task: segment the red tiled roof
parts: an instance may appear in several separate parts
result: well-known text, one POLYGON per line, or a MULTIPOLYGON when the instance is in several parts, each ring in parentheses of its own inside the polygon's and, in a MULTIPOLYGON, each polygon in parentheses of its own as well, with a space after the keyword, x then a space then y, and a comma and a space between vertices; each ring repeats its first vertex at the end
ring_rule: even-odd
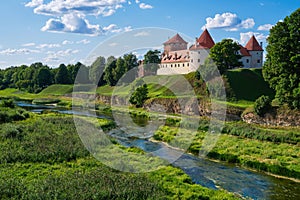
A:
POLYGON ((166 42, 165 41, 164 45, 178 43, 183 43, 187 44, 187 42, 178 34, 175 35, 175 36, 170 39, 166 42))
POLYGON ((215 44, 215 43, 207 29, 205 29, 203 33, 201 35, 197 40, 197 46, 194 45, 190 48, 193 49, 211 49, 215 44))
POLYGON ((247 49, 241 45, 240 46, 240 52, 242 56, 251 56, 247 49))
POLYGON ((189 62, 190 57, 189 55, 189 51, 187 50, 180 50, 182 51, 177 51, 171 52, 167 54, 163 55, 161 62, 162 63, 174 63, 185 62, 189 62))
POLYGON ((255 37, 256 36, 252 36, 250 40, 248 42, 245 47, 248 51, 263 51, 262 47, 261 47, 255 37))

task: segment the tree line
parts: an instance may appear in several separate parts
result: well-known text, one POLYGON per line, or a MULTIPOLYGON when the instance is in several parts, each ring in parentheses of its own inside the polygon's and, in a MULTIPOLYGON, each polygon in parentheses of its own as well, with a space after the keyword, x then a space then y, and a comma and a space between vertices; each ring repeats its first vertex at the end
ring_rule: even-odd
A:
MULTIPOLYGON (((131 53, 118 58, 111 56, 107 58, 100 56, 93 62, 91 66, 86 66, 79 62, 67 65, 61 63, 58 68, 52 68, 40 62, 34 63, 29 66, 25 65, 11 67, 6 69, 0 70, 0 89, 15 88, 32 93, 38 93, 47 87, 53 84, 74 84, 75 82, 81 84, 96 84, 99 86, 107 85, 111 86, 115 86, 118 82, 127 72, 132 71, 131 75, 124 81, 129 83, 135 79, 137 75, 137 67, 139 63, 137 56, 131 53)), ((145 56, 146 63, 160 63, 160 52, 155 50, 155 51, 149 50, 145 56)))

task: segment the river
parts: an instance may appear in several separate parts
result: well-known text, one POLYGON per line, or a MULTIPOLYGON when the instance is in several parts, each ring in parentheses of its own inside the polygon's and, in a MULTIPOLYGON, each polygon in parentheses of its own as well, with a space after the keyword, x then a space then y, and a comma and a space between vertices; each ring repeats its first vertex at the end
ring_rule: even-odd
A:
MULTIPOLYGON (((253 171, 225 163, 211 161, 207 159, 203 159, 189 154, 183 154, 178 160, 172 163, 173 166, 180 168, 188 175, 191 177, 194 182, 203 186, 213 189, 217 189, 222 188, 226 190, 240 195, 246 198, 257 199, 284 200, 282 199, 300 199, 300 183, 285 179, 278 178, 262 173, 253 171)), ((162 143, 158 143, 152 142, 147 139, 139 139, 139 133, 127 126, 126 130, 120 130, 118 129, 110 131, 108 134, 117 139, 119 143, 127 147, 137 147, 144 150, 146 152, 156 152, 155 155, 163 159, 167 160, 181 153, 180 151, 169 147, 162 143), (154 151, 158 149, 163 149, 163 151, 154 151), (128 137, 128 135, 133 135, 136 137, 128 137)), ((17 102, 18 105, 33 112, 39 113, 45 110, 50 110, 65 114, 69 114, 90 116, 94 116, 93 113, 69 110, 62 108, 58 108, 54 106, 45 106, 35 105, 24 102, 17 102)), ((99 114, 98 118, 112 118, 104 114, 99 114)))

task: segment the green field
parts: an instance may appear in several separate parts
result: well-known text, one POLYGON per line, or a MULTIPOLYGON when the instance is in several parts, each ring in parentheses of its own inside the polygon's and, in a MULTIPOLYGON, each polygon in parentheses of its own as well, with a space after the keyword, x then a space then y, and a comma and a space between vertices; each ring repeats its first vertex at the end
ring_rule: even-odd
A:
POLYGON ((236 70, 231 70, 226 73, 226 75, 228 78, 230 86, 232 89, 234 93, 237 100, 251 101, 252 102, 256 100, 259 97, 263 95, 267 95, 273 98, 275 94, 273 90, 269 88, 268 84, 264 80, 261 69, 238 69, 236 70))
MULTIPOLYGON (((135 174, 120 172, 110 168, 102 164, 93 158, 83 145, 77 133, 74 123, 73 116, 69 116, 49 113, 40 115, 31 114, 30 118, 18 119, 22 121, 0 121, 0 146, 1 150, 0 159, 0 199, 82 199, 192 199, 237 199, 234 195, 222 190, 213 190, 205 188, 199 185, 193 184, 192 180, 181 170, 170 166, 162 166, 159 170, 145 174, 141 173, 135 174)), ((109 129, 115 126, 110 120, 102 119, 94 119, 93 124, 104 126, 109 129)), ((121 148, 139 157, 144 153, 140 150, 132 148, 126 148, 116 144, 112 146, 117 149, 121 148)), ((160 162, 158 158, 154 157, 151 160, 152 163, 160 162)), ((10 108, 13 114, 14 108, 10 108)), ((0 114, 3 117, 11 117, 0 114)))
POLYGON ((52 85, 48 87, 40 92, 38 95, 43 96, 52 95, 59 96, 67 94, 72 93, 73 89, 73 85, 52 85))

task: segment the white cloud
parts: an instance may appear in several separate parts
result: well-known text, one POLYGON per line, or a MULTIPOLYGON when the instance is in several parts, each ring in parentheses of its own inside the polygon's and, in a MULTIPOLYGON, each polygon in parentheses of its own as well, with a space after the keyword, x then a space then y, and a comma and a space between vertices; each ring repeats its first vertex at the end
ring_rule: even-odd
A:
POLYGON ((264 41, 266 40, 268 36, 265 35, 260 33, 254 32, 247 32, 245 33, 240 33, 240 42, 243 46, 244 45, 250 40, 250 38, 254 35, 258 41, 264 41))
POLYGON ((268 31, 274 26, 271 24, 264 24, 266 25, 262 25, 258 27, 258 30, 261 31, 268 31))
POLYGON ((47 53, 47 57, 45 58, 45 62, 54 62, 56 63, 61 62, 62 59, 66 57, 72 56, 80 52, 78 51, 80 50, 67 49, 65 50, 58 51, 56 52, 52 51, 48 51, 47 53))
POLYGON ((104 31, 108 33, 114 33, 127 32, 132 30, 132 27, 130 26, 124 28, 120 28, 115 24, 111 24, 108 26, 103 28, 103 32, 104 31))
POLYGON ((109 46, 114 47, 118 45, 118 43, 113 43, 109 44, 109 46))
POLYGON ((144 31, 137 33, 133 36, 138 37, 145 37, 150 35, 150 33, 145 31, 144 31))
POLYGON ((138 6, 142 9, 153 9, 153 6, 148 4, 142 3, 138 6))
POLYGON ((37 7, 43 4, 43 0, 32 0, 32 1, 27 3, 27 4, 24 5, 27 7, 37 7))
POLYGON ((138 5, 140 2, 140 0, 135 0, 135 1, 138 5))
POLYGON ((201 28, 203 29, 207 28, 208 29, 224 29, 230 31, 236 31, 242 28, 242 29, 246 29, 253 28, 253 27, 255 24, 254 19, 250 18, 249 18, 245 20, 241 20, 236 14, 231 13, 227 12, 229 13, 217 14, 212 18, 210 17, 206 18, 206 24, 201 28))
POLYGON ((103 32, 102 31, 99 25, 91 25, 88 20, 82 17, 78 14, 73 13, 75 14, 68 14, 63 16, 59 19, 49 19, 46 23, 46 24, 41 30, 43 31, 58 32, 77 33, 89 35, 94 36, 99 35, 103 32))
POLYGON ((41 44, 36 47, 36 48, 40 49, 51 48, 58 48, 62 46, 59 44, 41 44))
POLYGON ((78 44, 87 44, 91 43, 91 41, 86 39, 84 39, 80 41, 75 42, 78 44))
POLYGON ((62 45, 67 45, 74 44, 74 42, 72 41, 66 40, 62 42, 62 45))
POLYGON ((0 51, 0 55, 19 55, 26 54, 35 53, 39 53, 39 51, 38 50, 34 50, 25 48, 17 49, 9 49, 11 48, 0 51))
POLYGON ((27 43, 22 45, 24 47, 31 47, 37 45, 34 43, 27 43))
POLYGON ((102 1, 96 0, 75 0, 77 1, 71 0, 52 0, 47 3, 37 4, 34 5, 35 0, 33 0, 28 4, 32 3, 31 7, 35 7, 34 12, 34 13, 39 14, 51 16, 61 16, 66 14, 75 13, 73 12, 78 13, 86 15, 92 15, 97 16, 101 15, 105 16, 107 12, 112 12, 109 10, 116 10, 122 7, 122 4, 126 3, 128 1, 124 0, 100 0, 102 1))
POLYGON ((63 0, 48 0, 47 2, 42 0, 32 0, 24 6, 34 8, 34 13, 47 16, 52 16, 52 18, 47 21, 44 27, 41 28, 42 31, 74 33, 90 35, 94 36, 99 35, 103 32, 102 31, 99 25, 91 25, 87 19, 87 16, 102 16, 107 17, 112 15, 119 9, 123 8, 123 4, 127 3, 127 0, 63 0))

